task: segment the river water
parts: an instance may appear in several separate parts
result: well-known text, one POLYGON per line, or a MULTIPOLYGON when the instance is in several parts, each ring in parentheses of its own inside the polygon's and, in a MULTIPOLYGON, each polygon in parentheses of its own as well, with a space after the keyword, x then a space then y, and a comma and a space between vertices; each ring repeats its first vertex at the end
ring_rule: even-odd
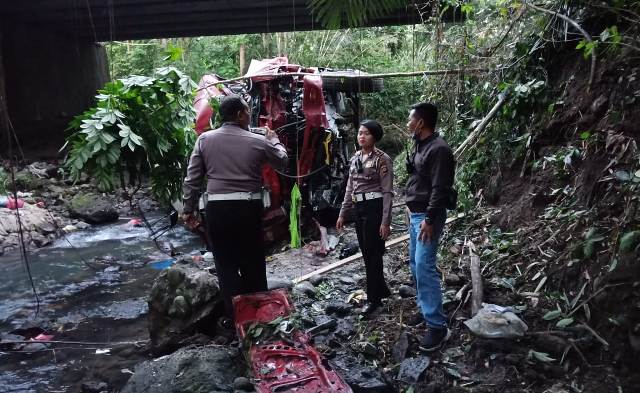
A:
POLYGON ((3 255, 0 260, 0 334, 4 340, 17 340, 34 337, 41 333, 53 336, 53 340, 65 341, 94 342, 92 346, 73 344, 46 347, 40 344, 0 346, 0 392, 79 392, 83 382, 107 382, 110 390, 120 387, 129 377, 134 365, 148 356, 142 345, 110 345, 115 342, 148 340, 146 320, 148 294, 154 279, 162 267, 171 263, 171 257, 167 253, 169 243, 179 252, 187 254, 198 251, 201 247, 199 239, 181 227, 176 227, 159 238, 160 248, 150 237, 150 231, 143 227, 133 227, 123 222, 71 233, 51 246, 30 252, 28 256, 33 280, 40 302, 39 311, 28 277, 25 265, 18 253, 3 255))

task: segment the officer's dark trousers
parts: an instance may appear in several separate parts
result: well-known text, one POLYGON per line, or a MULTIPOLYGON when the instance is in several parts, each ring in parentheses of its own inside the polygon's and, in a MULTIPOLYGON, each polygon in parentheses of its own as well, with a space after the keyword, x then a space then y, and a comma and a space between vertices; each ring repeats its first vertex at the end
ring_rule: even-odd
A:
POLYGON ((383 267, 384 241, 381 239, 379 231, 382 221, 383 199, 379 198, 365 201, 355 203, 355 217, 356 231, 358 240, 365 264, 367 281, 367 298, 370 303, 379 303, 381 299, 389 296, 390 292, 386 284, 384 276, 383 267))
POLYGON ((251 201, 211 201, 207 203, 206 210, 207 227, 210 235, 215 259, 215 264, 222 294, 225 304, 225 313, 227 317, 233 318, 232 297, 236 295, 263 291, 267 291, 266 271, 262 225, 262 203, 259 199, 251 201))

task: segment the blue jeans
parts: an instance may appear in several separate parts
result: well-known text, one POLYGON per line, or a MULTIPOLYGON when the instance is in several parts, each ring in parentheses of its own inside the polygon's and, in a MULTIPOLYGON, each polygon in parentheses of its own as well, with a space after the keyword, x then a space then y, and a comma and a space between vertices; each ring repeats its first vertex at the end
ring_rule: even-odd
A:
POLYGON ((433 222, 434 230, 434 234, 431 242, 418 240, 418 236, 420 232, 420 225, 425 217, 425 213, 410 213, 410 223, 409 227, 410 241, 409 251, 410 257, 410 268, 416 285, 417 295, 417 303, 420 308, 428 326, 436 328, 443 328, 447 326, 447 318, 443 311, 442 300, 441 282, 440 275, 436 268, 437 261, 436 261, 438 242, 443 230, 446 217, 446 212, 434 218, 433 222))

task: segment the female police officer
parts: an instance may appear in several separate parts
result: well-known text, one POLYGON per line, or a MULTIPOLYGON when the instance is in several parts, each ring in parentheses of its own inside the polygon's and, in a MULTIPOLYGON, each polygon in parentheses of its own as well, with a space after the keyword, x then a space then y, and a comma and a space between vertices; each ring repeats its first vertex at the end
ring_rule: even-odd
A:
POLYGON ((357 140, 361 148, 350 160, 349 176, 344 199, 336 226, 339 231, 344 227, 345 217, 351 210, 355 210, 355 220, 357 237, 365 262, 367 282, 367 295, 368 303, 362 311, 365 315, 371 313, 382 304, 382 299, 388 297, 390 293, 385 281, 383 270, 384 241, 390 234, 391 211, 393 194, 393 165, 389 156, 379 149, 375 147, 375 143, 381 139, 383 134, 382 128, 375 120, 363 120, 360 125, 357 140))

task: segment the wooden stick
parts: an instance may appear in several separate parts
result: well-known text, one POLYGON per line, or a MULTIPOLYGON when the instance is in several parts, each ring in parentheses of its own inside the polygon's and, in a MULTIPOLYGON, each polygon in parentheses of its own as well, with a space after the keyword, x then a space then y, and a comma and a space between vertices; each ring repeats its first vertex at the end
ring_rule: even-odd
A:
MULTIPOLYGON (((358 253, 328 265, 304 275, 293 279, 292 282, 295 284, 306 280, 316 275, 330 271, 354 261, 362 257, 362 253, 358 253)), ((406 241, 410 238, 408 234, 392 239, 388 240, 385 244, 385 248, 390 248, 390 247, 406 241)), ((452 222, 460 218, 464 217, 464 214, 459 214, 458 216, 449 218, 446 220, 445 224, 452 222)))
POLYGON ((101 345, 106 346, 129 345, 136 345, 146 343, 149 341, 147 340, 140 341, 122 342, 92 342, 70 341, 62 341, 52 340, 48 341, 40 340, 8 340, 6 341, 0 341, 0 345, 11 344, 59 344, 82 345, 101 345))
POLYGON ((585 323, 582 323, 578 326, 585 329, 590 333, 604 346, 608 349, 609 347, 609 343, 603 338, 593 329, 585 323))
POLYGON ((483 294, 483 285, 482 276, 480 270, 480 258, 474 253, 470 250, 470 258, 471 260, 470 265, 472 284, 472 301, 471 305, 472 311, 472 316, 476 315, 482 306, 483 294))
MULTIPOLYGON (((441 70, 425 71, 403 72, 387 73, 369 74, 365 73, 353 75, 327 74, 327 77, 333 77, 347 79, 385 78, 392 77, 430 76, 433 75, 453 75, 463 73, 480 73, 493 71, 489 68, 472 68, 468 69, 453 69, 441 70)), ((227 84, 253 78, 270 77, 299 76, 318 76, 322 77, 322 73, 296 72, 284 72, 282 73, 270 73, 249 75, 245 75, 240 77, 223 80, 208 84, 196 90, 196 91, 203 90, 211 86, 214 86, 218 84, 227 84)))
POLYGON ((467 149, 479 136, 493 118, 497 114, 499 109, 503 106, 507 99, 507 93, 501 93, 498 97, 498 101, 490 111, 475 128, 462 143, 458 147, 454 152, 455 159, 458 159, 464 154, 467 149))
MULTIPOLYGON (((347 264, 356 260, 362 257, 362 252, 358 253, 338 261, 328 265, 309 273, 302 276, 296 278, 292 280, 294 284, 304 281, 316 275, 329 271, 347 264)), ((392 246, 403 242, 409 239, 409 235, 408 234, 387 241, 384 247, 388 248, 392 246)))

